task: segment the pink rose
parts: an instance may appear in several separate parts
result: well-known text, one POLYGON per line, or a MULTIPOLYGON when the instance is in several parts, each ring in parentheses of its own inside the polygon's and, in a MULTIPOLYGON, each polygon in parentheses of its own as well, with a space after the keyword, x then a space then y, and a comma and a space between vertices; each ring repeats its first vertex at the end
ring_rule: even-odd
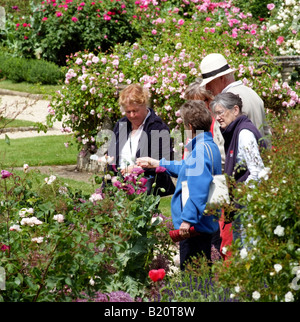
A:
POLYGON ((72 21, 75 22, 79 21, 78 20, 78 18, 74 17, 72 17, 72 21))
POLYGON ((267 5, 267 9, 271 11, 272 10, 275 8, 275 5, 272 3, 268 4, 267 5))
POLYGON ((277 46, 278 45, 281 45, 284 41, 284 37, 283 36, 279 36, 276 41, 277 46))

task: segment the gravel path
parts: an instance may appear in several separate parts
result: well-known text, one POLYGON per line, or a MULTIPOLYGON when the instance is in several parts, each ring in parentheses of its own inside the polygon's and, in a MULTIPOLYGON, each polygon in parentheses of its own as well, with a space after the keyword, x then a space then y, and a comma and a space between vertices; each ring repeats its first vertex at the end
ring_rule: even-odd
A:
MULTIPOLYGON (((4 116, 10 118, 17 114, 16 119, 22 120, 26 120, 36 122, 41 122, 45 124, 48 111, 49 100, 45 100, 39 95, 30 95, 22 93, 12 91, 0 90, 0 113, 4 110, 4 116)), ((15 132, 7 132, 7 134, 11 139, 18 138, 33 137, 37 136, 54 135, 63 135, 60 130, 62 122, 55 122, 52 129, 51 129, 46 133, 42 132, 38 133, 37 131, 33 130, 24 130, 15 132)), ((0 139, 4 139, 5 135, 4 133, 0 134, 0 139)))
MULTIPOLYGON (((45 100, 41 95, 31 95, 24 93, 17 92, 0 89, 0 116, 5 110, 4 116, 10 118, 18 113, 19 113, 16 119, 37 122, 41 122, 45 124, 48 111, 49 100, 45 100), (28 104, 25 110, 24 107, 28 104)), ((88 172, 81 172, 77 170, 76 165, 69 165, 65 166, 52 166, 34 167, 39 169, 41 173, 48 174, 54 174, 63 177, 81 181, 90 182, 91 178, 93 174, 88 172)), ((23 128, 18 131, 10 131, 0 134, 0 139, 4 139, 6 133, 10 139, 56 135, 67 135, 60 132, 62 122, 55 122, 52 129, 48 130, 47 133, 41 132, 39 133, 35 130, 30 130, 30 128, 23 128)))

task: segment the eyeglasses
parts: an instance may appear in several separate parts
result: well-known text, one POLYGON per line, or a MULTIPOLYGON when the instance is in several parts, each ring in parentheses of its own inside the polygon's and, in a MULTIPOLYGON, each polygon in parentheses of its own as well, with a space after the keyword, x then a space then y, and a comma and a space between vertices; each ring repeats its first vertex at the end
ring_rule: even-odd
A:
POLYGON ((225 110, 221 110, 219 111, 215 111, 214 113, 216 117, 220 117, 227 111, 225 110))

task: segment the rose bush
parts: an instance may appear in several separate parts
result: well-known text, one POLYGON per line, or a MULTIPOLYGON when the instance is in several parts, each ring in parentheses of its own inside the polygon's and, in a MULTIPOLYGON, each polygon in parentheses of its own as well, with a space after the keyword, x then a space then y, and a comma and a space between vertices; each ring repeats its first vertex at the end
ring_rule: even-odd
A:
POLYGON ((103 51, 105 51, 118 42, 124 42, 125 40, 134 41, 139 35, 129 22, 132 18, 134 7, 133 1, 100 1, 46 0, 39 3, 31 2, 31 15, 22 16, 20 17, 10 14, 7 20, 5 45, 11 49, 15 55, 22 56, 29 58, 40 58, 57 63, 61 65, 65 64, 66 55, 73 53, 84 48, 92 51, 100 46, 103 51))
POLYGON ((289 84, 282 82, 280 67, 275 65, 272 59, 269 43, 259 46, 254 45, 264 37, 264 27, 252 19, 252 15, 244 13, 231 3, 215 3, 208 1, 185 2, 179 7, 169 3, 169 10, 162 4, 161 10, 155 10, 155 3, 151 1, 140 2, 139 21, 143 21, 143 37, 132 45, 128 43, 116 45, 111 54, 82 51, 69 56, 65 73, 65 86, 52 100, 48 120, 50 126, 55 119, 64 120, 65 128, 73 132, 79 143, 79 149, 95 153, 101 142, 96 143, 96 136, 105 121, 110 120, 112 126, 121 116, 117 100, 119 91, 128 84, 138 82, 150 90, 152 107, 172 129, 180 129, 182 121, 179 114, 179 108, 183 101, 184 92, 189 83, 201 76, 199 66, 203 57, 209 52, 221 52, 227 59, 229 64, 237 69, 237 79, 241 79, 247 85, 254 88, 263 99, 267 111, 279 113, 296 107, 299 102, 299 83, 289 84), (263 54, 266 65, 258 66, 263 54))

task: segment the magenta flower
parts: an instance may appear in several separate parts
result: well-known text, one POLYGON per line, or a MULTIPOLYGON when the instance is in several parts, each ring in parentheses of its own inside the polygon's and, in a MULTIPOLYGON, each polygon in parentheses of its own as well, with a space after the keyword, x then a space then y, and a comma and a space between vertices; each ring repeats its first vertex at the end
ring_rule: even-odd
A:
POLYGON ((145 172, 144 171, 142 168, 133 168, 132 170, 132 174, 137 175, 137 176, 145 172))
POLYGON ((179 19, 178 22, 179 25, 183 25, 185 21, 183 19, 179 19))
POLYGON ((10 249, 10 246, 4 244, 2 245, 1 246, 0 250, 4 252, 5 251, 10 249))
POLYGON ((155 172, 158 173, 162 173, 166 171, 166 168, 165 168, 161 166, 160 166, 156 168, 155 172))
POLYGON ((275 5, 272 3, 268 4, 267 5, 267 9, 271 11, 272 10, 275 8, 275 5))
POLYGON ((78 20, 78 18, 74 17, 72 17, 72 21, 75 22, 79 21, 78 20))
POLYGON ((1 173, 1 178, 4 179, 5 179, 11 176, 12 174, 13 176, 13 174, 6 170, 2 170, 1 173))

